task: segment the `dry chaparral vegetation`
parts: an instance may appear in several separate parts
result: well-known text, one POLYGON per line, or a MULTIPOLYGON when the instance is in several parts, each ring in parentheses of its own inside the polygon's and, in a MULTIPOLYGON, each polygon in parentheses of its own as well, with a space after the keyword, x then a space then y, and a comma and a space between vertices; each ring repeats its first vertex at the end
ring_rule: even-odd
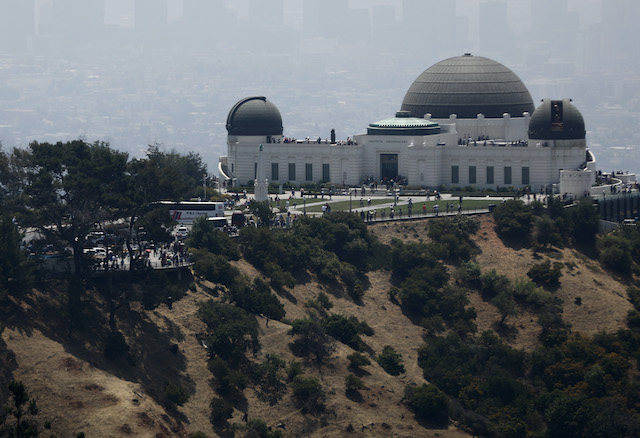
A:
MULTIPOLYGON (((63 321, 64 294, 51 283, 48 290, 34 290, 21 300, 11 302, 14 309, 0 340, 3 384, 8 378, 23 381, 41 409, 39 417, 51 421, 51 429, 44 435, 71 436, 83 431, 88 437, 161 437, 184 436, 200 430, 207 436, 216 436, 209 419, 209 404, 216 395, 207 363, 209 355, 198 335, 206 329, 197 315, 198 303, 214 297, 216 285, 198 280, 195 287, 174 300, 171 307, 161 304, 152 309, 145 309, 139 300, 118 310, 116 321, 118 329, 124 334, 134 360, 134 365, 106 360, 99 346, 103 340, 95 338, 108 324, 108 318, 96 310, 69 341, 63 321), (165 386, 171 381, 180 382, 192 395, 183 406, 162 404, 165 386)), ((374 271, 367 274, 368 284, 361 302, 356 303, 339 288, 320 283, 312 276, 310 281, 281 292, 279 297, 286 309, 286 318, 280 322, 259 317, 261 350, 253 360, 260 361, 268 354, 276 354, 287 362, 298 360, 305 364, 305 373, 319 379, 326 392, 326 409, 318 415, 304 414, 287 387, 278 403, 271 404, 250 385, 244 390, 244 400, 234 411, 230 424, 259 418, 286 436, 336 437, 340 436, 455 437, 471 436, 451 422, 448 427, 434 428, 418 421, 403 399, 406 385, 426 383, 417 362, 417 350, 423 343, 423 328, 413 323, 389 297, 391 285, 388 272, 374 271), (390 376, 374 361, 359 372, 365 389, 346 394, 344 377, 351 372, 346 357, 355 350, 337 341, 335 350, 322 366, 294 356, 290 348, 289 322, 305 316, 307 301, 316 298, 319 292, 327 293, 334 305, 332 312, 364 320, 375 330, 375 335, 363 339, 369 351, 380 352, 386 344, 392 346, 403 356, 406 372, 398 376, 390 376)), ((627 313, 632 307, 627 298, 625 285, 608 274, 599 263, 570 248, 554 249, 541 255, 529 249, 512 249, 496 236, 491 216, 480 216, 480 231, 474 238, 481 251, 476 259, 484 271, 494 269, 512 279, 524 277, 532 265, 542 257, 549 257, 566 265, 556 294, 564 301, 564 319, 571 324, 573 332, 593 334, 603 330, 612 332, 625 327, 627 313), (581 298, 581 305, 574 304, 577 297, 581 298)), ((369 229, 385 244, 396 238, 406 241, 428 241, 422 221, 373 224, 369 229)), ((514 329, 504 339, 514 347, 531 350, 536 346, 539 328, 534 315, 524 312, 510 321, 514 329)), ((469 304, 476 307, 478 331, 492 329, 500 318, 499 311, 472 291, 469 304)), ((245 276, 256 277, 262 274, 242 259, 233 263, 245 276)), ((106 309, 104 299, 96 294, 84 297, 97 309, 106 309)))

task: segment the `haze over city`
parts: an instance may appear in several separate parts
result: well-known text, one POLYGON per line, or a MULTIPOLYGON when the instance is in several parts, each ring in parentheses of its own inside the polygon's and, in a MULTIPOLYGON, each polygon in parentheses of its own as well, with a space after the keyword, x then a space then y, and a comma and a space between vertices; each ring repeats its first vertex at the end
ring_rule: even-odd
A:
POLYGON ((598 169, 640 171, 640 158, 636 153, 640 140, 640 77, 635 45, 640 33, 634 21, 640 14, 640 2, 633 0, 606 1, 600 0, 517 0, 513 1, 435 0, 233 0, 0 0, 0 140, 4 149, 27 146, 31 141, 102 140, 137 157, 152 143, 181 152, 198 152, 215 174, 218 156, 226 154, 226 115, 233 105, 245 96, 264 95, 282 112, 285 137, 328 137, 332 128, 343 139, 365 131, 368 124, 395 114, 409 86, 421 72, 442 59, 468 52, 498 61, 513 70, 527 86, 536 104, 543 98, 571 98, 585 117, 588 144, 598 158, 598 169))

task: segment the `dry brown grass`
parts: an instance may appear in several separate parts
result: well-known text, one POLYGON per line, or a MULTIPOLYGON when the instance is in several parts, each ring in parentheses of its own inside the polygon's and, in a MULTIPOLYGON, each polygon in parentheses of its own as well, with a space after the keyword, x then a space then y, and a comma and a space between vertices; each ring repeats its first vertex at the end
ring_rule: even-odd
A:
MULTIPOLYGON (((62 437, 82 431, 91 437, 122 436, 178 436, 199 430, 214 436, 209 420, 209 403, 215 394, 211 384, 212 376, 207 367, 208 354, 195 336, 205 328, 196 315, 198 301, 209 299, 212 285, 205 282, 194 292, 188 292, 169 309, 165 304, 148 311, 135 303, 118 313, 118 327, 139 350, 132 352, 138 359, 134 367, 113 367, 99 354, 90 336, 79 335, 76 341, 85 344, 79 350, 44 326, 63 327, 55 319, 61 304, 55 296, 34 292, 28 299, 16 304, 36 328, 25 330, 30 323, 9 324, 2 336, 6 349, 14 353, 16 366, 13 377, 24 382, 42 409, 41 418, 52 421, 52 432, 62 437), (181 378, 192 392, 190 401, 174 410, 163 407, 160 402, 164 382, 150 382, 165 369, 181 378), (156 351, 172 343, 178 344, 178 358, 156 351), (152 326, 154 339, 145 337, 152 326)), ((422 344, 423 329, 413 324, 389 298, 390 281, 388 272, 373 272, 368 275, 370 285, 361 303, 355 304, 338 285, 321 284, 313 280, 280 294, 289 321, 305 317, 308 310, 304 304, 322 291, 334 302, 333 312, 367 321, 375 329, 375 336, 363 338, 372 353, 378 354, 385 345, 391 345, 402 354, 407 371, 399 377, 388 376, 374 361, 361 376, 366 388, 349 397, 345 394, 344 377, 350 372, 346 356, 354 351, 339 342, 333 356, 321 367, 293 356, 289 347, 288 324, 260 319, 262 351, 254 360, 259 361, 268 353, 278 355, 286 361, 297 360, 306 363, 305 373, 319 377, 327 394, 326 411, 318 415, 303 415, 288 390, 274 406, 259 398, 255 387, 245 389, 248 419, 261 418, 274 427, 282 422, 285 436, 344 436, 349 430, 351 436, 426 436, 455 437, 468 436, 453 425, 447 430, 422 428, 402 400, 405 385, 425 382, 417 363, 417 350, 422 344)), ((537 256, 530 250, 508 248, 495 234, 490 216, 483 216, 476 241, 482 252, 476 257, 484 271, 493 269, 513 279, 525 276, 531 265, 550 256, 565 264, 560 287, 555 293, 564 300, 564 317, 576 331, 592 334, 600 330, 613 331, 624 327, 626 314, 631 306, 626 298, 625 285, 604 272, 597 262, 571 249, 561 249, 537 256), (573 303, 579 295, 583 305, 573 303)), ((398 238, 404 241, 426 241, 424 220, 409 223, 377 224, 370 228, 384 243, 398 238)), ((514 346, 530 350, 536 346, 539 331, 535 316, 526 312, 509 321, 514 330, 506 340, 514 346)), ((480 331, 493 328, 500 316, 494 307, 473 292, 469 298, 479 314, 476 322, 480 331)), ((253 277, 261 274, 243 260, 233 263, 245 274, 253 277)), ((242 423, 243 412, 236 410, 232 422, 242 423)), ((98 318, 94 323, 104 329, 106 321, 98 318)))

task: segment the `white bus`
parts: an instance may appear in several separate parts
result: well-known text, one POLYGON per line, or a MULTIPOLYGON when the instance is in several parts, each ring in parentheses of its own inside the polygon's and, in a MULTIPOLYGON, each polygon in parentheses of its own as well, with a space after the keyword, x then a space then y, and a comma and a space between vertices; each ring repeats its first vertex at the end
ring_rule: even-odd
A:
POLYGON ((188 223, 193 223, 194 220, 201 216, 205 216, 209 218, 218 217, 224 217, 224 202, 198 202, 186 201, 182 202, 160 201, 159 204, 169 207, 169 211, 172 218, 178 222, 183 224, 188 223))

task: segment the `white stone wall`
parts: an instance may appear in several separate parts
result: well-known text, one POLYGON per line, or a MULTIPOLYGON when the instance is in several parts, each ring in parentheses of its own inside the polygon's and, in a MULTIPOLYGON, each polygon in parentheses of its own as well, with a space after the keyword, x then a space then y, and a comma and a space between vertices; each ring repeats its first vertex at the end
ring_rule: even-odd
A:
POLYGON ((578 199, 586 195, 590 195, 594 175, 592 171, 587 169, 582 170, 562 170, 560 173, 560 177, 559 190, 561 195, 567 194, 571 197, 578 199))
MULTIPOLYGON (((323 164, 330 164, 330 183, 353 185, 359 184, 368 175, 380 180, 380 154, 398 154, 398 174, 408 178, 409 185, 436 187, 442 185, 449 187, 474 185, 479 188, 491 188, 530 185, 536 191, 545 186, 561 183, 560 172, 579 170, 586 162, 586 140, 549 141, 529 139, 527 147, 504 145, 504 141, 510 141, 526 140, 529 117, 525 112, 525 117, 515 118, 507 116, 496 119, 477 118, 464 120, 453 117, 441 121, 443 128, 440 134, 425 136, 406 136, 357 134, 353 137, 356 144, 334 144, 310 142, 284 143, 282 136, 274 136, 276 143, 267 143, 267 138, 258 136, 228 136, 227 167, 238 184, 244 185, 254 180, 259 147, 262 142, 266 178, 275 183, 291 182, 300 185, 306 183, 306 163, 313 166, 313 183, 323 179, 323 164), (503 141, 502 147, 489 141, 485 147, 483 141, 468 145, 458 145, 458 141, 464 133, 474 138, 483 135, 503 141), (459 183, 453 184, 451 179, 452 166, 458 166, 459 183), (469 181, 469 170, 472 165, 476 168, 476 183, 469 181), (493 183, 487 182, 487 170, 489 166, 493 166, 493 183), (272 163, 278 163, 279 173, 277 180, 272 174, 272 163), (295 178, 289 178, 289 163, 295 163, 295 178), (505 182, 505 167, 511 167, 511 182, 505 182), (523 168, 529 168, 529 182, 523 181, 523 168)), ((589 178, 595 178, 595 172, 591 172, 589 178)))

